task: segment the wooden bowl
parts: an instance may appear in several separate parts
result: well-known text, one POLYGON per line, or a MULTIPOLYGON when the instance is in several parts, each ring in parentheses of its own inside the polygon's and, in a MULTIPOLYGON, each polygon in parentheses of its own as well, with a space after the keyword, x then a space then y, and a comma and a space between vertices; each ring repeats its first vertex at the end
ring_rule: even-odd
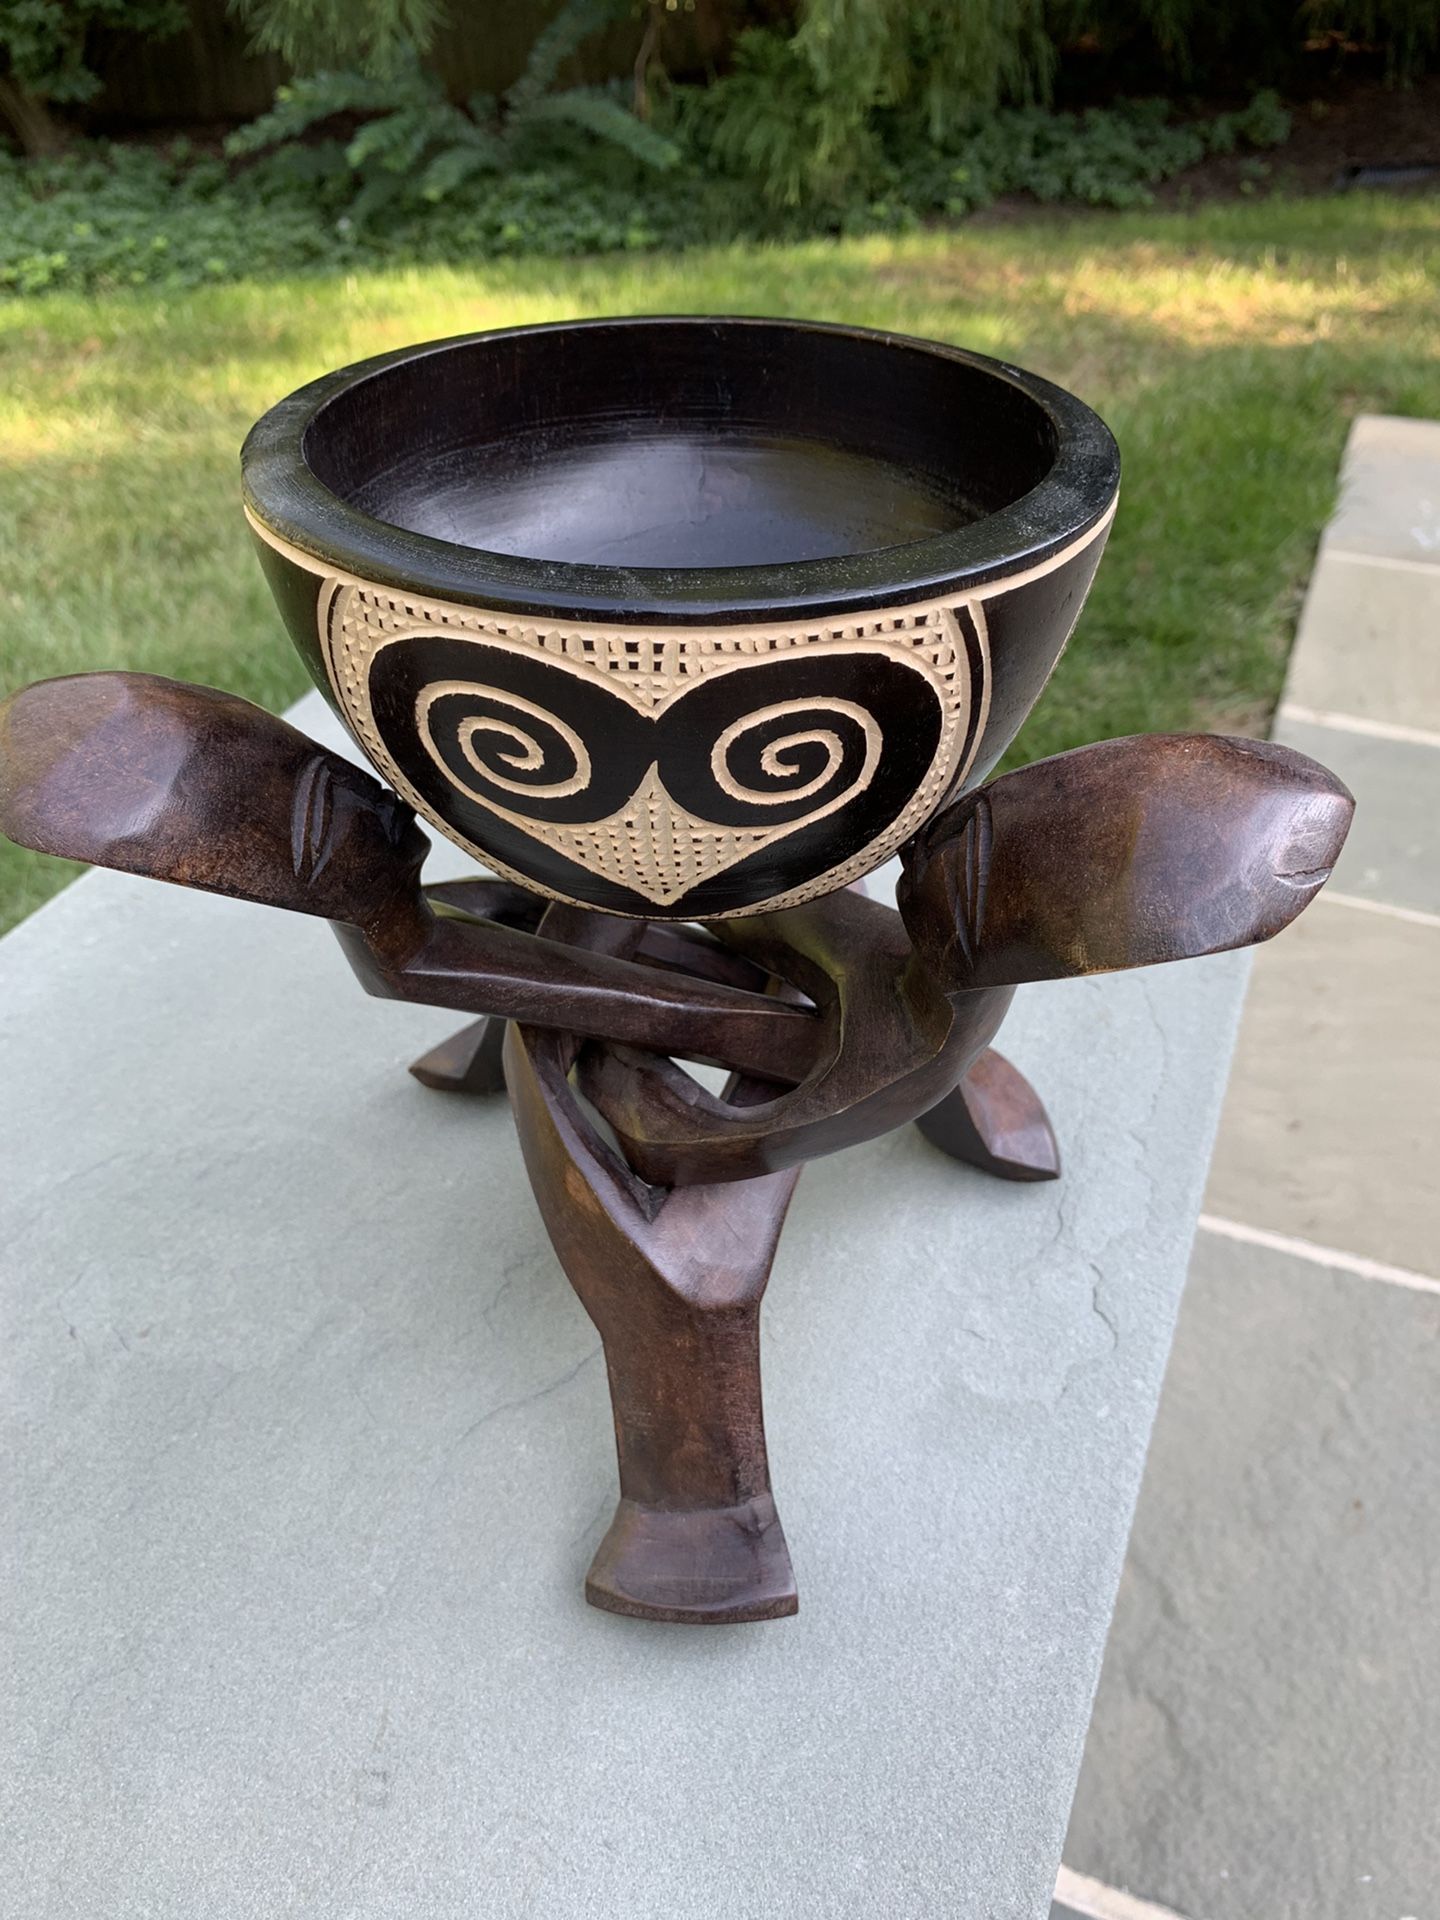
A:
POLYGON ((1101 419, 1068 393, 1022 370, 940 344, 855 329, 776 320, 660 317, 509 329, 408 348, 329 374, 280 402, 251 430, 242 457, 246 508, 275 597, 308 668, 383 777, 429 821, 495 871, 559 899, 646 919, 715 918, 788 906, 848 884, 885 860, 949 799, 990 770, 1029 713, 1074 626, 1115 510, 1119 452, 1101 419))

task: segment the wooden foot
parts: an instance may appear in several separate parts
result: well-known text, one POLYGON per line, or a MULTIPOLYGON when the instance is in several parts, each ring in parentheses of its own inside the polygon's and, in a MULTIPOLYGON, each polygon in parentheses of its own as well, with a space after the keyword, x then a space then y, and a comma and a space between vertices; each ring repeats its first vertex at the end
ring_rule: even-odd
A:
POLYGON ((1006 1058, 989 1048, 975 1061, 957 1087, 915 1123, 925 1137, 949 1156, 1001 1178, 1016 1181, 1038 1181, 1058 1178, 1061 1170, 1058 1144, 1043 1105, 1031 1085, 1006 1058))
POLYGON ((408 1071, 421 1083, 434 1090, 475 1095, 504 1092, 503 1051, 506 1021, 500 1017, 488 1016, 469 1025, 412 1063, 408 1071))
POLYGON ((791 1562, 773 1498, 767 1493, 736 1508, 670 1512, 623 1498, 587 1575, 584 1592, 591 1605, 619 1614, 678 1624, 744 1624, 794 1615, 798 1602, 791 1562))
MULTIPOLYGON (((666 1189, 644 1183, 594 1130, 570 1081, 576 1039, 512 1023, 505 1041, 505 1071, 527 1169, 551 1241, 604 1346, 614 1417, 621 1497, 616 1516, 590 1568, 585 1595, 598 1608, 656 1621, 727 1625, 793 1614, 798 1603, 788 1551, 771 1493, 761 1400, 759 1307, 798 1169, 744 1181, 666 1189)), ((600 917, 565 914, 567 933, 600 941, 625 938, 625 923, 587 925, 600 917)), ((749 1084, 741 1079, 730 1092, 744 1101, 749 1084)))
POLYGON ((545 1224, 568 1278, 603 1339, 612 1401, 621 1489, 620 1505, 586 1579, 587 1600, 610 1611, 667 1623, 734 1624, 793 1614, 798 1603, 788 1551, 771 1493, 760 1390, 759 1308, 797 1171, 717 1186, 694 1185, 668 1192, 646 1187, 591 1129, 569 1084, 566 1042, 539 1030, 511 1025, 506 1040, 506 1073, 526 1164, 545 1224))

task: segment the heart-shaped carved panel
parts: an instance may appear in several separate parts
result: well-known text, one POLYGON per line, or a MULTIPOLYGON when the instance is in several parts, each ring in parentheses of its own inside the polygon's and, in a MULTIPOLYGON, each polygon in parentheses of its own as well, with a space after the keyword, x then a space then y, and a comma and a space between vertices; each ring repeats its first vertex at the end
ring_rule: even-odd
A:
POLYGON ((836 850, 872 843, 899 816, 932 765, 942 732, 942 703, 924 673, 886 652, 819 651, 735 667, 706 676, 647 714, 584 670, 477 641, 435 634, 400 640, 377 653, 370 674, 371 709, 381 739, 418 793, 474 844, 550 887, 629 913, 662 908, 700 913, 738 897, 749 893, 751 864, 784 844, 784 884, 803 883, 836 863, 836 850))
POLYGON ((978 628, 948 612, 823 635, 615 635, 602 645, 575 634, 553 638, 496 624, 477 633, 408 605, 376 618, 378 589, 335 586, 325 624, 335 685, 363 745, 420 812, 488 864, 548 893, 622 914, 712 918, 826 891, 882 861, 939 801, 976 736, 984 686, 984 649, 978 628))

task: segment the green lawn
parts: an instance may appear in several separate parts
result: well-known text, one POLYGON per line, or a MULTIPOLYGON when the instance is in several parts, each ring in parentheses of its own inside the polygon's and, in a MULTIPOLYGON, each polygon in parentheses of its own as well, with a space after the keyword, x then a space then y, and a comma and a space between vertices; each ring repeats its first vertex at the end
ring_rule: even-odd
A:
MULTIPOLYGON (((1018 746, 1025 759, 1108 734, 1192 726, 1265 730, 1350 417, 1363 411, 1440 416, 1440 201, 1346 198, 1262 201, 1202 211, 972 225, 955 233, 572 263, 534 261, 230 286, 168 296, 152 291, 91 301, 61 295, 0 304, 0 693, 36 677, 90 668, 139 667, 222 686, 280 707, 306 684, 269 604, 238 513, 237 450, 248 425, 271 401, 324 369, 400 343, 504 323, 626 311, 726 311, 806 315, 932 335, 1019 361, 1074 389, 1109 419, 1126 460, 1119 520, 1077 638, 1018 746)), ((73 871, 0 843, 0 927, 34 907, 73 871)))

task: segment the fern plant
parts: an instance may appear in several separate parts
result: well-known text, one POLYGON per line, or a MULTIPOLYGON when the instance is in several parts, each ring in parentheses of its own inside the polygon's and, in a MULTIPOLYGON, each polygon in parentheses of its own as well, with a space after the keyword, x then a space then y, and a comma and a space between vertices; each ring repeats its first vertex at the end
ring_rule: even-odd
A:
POLYGON ((966 117, 1003 99, 1027 100, 1047 90, 1054 50, 1046 34, 1042 0, 969 0, 962 10, 950 0, 802 0, 793 32, 755 27, 736 38, 732 71, 685 102, 681 124, 703 156, 725 170, 751 177, 772 205, 841 204, 874 190, 883 177, 883 137, 887 120, 909 120, 930 141, 940 140, 966 117))
POLYGON ((553 90, 558 71, 592 34, 628 12, 630 0, 569 0, 537 38, 521 75, 501 98, 479 93, 461 106, 449 100, 440 80, 423 60, 442 15, 432 0, 376 0, 349 13, 342 0, 242 0, 248 16, 268 22, 264 44, 295 58, 316 50, 335 11, 347 12, 349 26, 335 37, 356 65, 309 72, 278 90, 273 108, 229 137, 226 151, 235 158, 271 152, 285 174, 331 168, 350 182, 349 220, 366 223, 384 212, 441 201, 481 175, 513 171, 542 160, 567 139, 602 144, 650 170, 665 171, 681 159, 677 143, 627 109, 617 89, 587 86, 553 90), (333 125, 359 119, 348 140, 314 145, 311 137, 333 125), (367 34, 356 34, 355 19, 367 13, 387 15, 383 33, 373 19, 367 34), (404 17, 404 32, 395 26, 392 10, 404 17))
POLYGON ((962 10, 950 0, 804 0, 794 40, 795 50, 811 69, 820 92, 831 102, 853 101, 865 111, 895 107, 920 114, 932 138, 942 138, 959 117, 1006 99, 1025 100, 1046 89, 1055 53, 1046 32, 1042 0, 969 0, 962 10))
POLYGON ((879 146, 863 105, 828 97, 792 38, 767 28, 751 28, 736 38, 731 72, 707 88, 683 88, 675 96, 677 130, 703 164, 755 184, 763 200, 781 210, 842 200, 854 182, 870 174, 878 162, 879 146))

